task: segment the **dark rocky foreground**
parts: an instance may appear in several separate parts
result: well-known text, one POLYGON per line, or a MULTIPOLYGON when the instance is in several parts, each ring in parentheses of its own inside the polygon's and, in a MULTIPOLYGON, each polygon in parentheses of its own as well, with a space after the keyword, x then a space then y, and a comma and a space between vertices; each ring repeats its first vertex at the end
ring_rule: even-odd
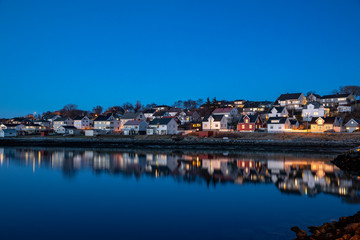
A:
POLYGON ((353 216, 345 217, 341 217, 338 222, 326 223, 320 226, 314 226, 308 227, 311 235, 307 235, 307 232, 296 227, 290 229, 296 233, 296 240, 323 240, 327 239, 346 240, 360 240, 360 211, 353 216))
POLYGON ((360 175, 360 147, 358 147, 336 157, 332 162, 338 167, 342 170, 356 175, 360 175))
POLYGON ((114 138, 99 138, 95 137, 91 138, 81 137, 18 137, 16 138, 6 138, 0 139, 0 146, 25 146, 48 147, 78 147, 109 148, 160 149, 182 149, 205 150, 213 150, 244 151, 248 150, 253 151, 277 151, 300 152, 307 152, 340 153, 359 145, 359 141, 322 140, 320 139, 292 139, 288 140, 268 139, 228 139, 210 138, 206 139, 192 138, 182 138, 176 137, 170 138, 148 139, 114 138))

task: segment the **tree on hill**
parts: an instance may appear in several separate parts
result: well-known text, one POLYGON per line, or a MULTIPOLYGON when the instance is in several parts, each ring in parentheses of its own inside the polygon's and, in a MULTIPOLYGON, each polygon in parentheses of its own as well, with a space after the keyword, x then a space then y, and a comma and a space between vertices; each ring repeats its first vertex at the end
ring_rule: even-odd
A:
POLYGON ((99 106, 94 107, 92 111, 94 114, 99 115, 103 112, 103 107, 98 105, 99 106))

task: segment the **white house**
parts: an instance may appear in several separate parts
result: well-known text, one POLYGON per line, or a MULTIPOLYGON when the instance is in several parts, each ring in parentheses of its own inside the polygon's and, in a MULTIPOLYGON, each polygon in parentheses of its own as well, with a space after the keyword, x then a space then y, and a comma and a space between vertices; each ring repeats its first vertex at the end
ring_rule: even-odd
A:
POLYGON ((31 125, 26 125, 21 128, 22 131, 28 134, 31 134, 40 133, 45 130, 47 129, 47 128, 37 124, 29 124, 31 125))
POLYGON ((286 108, 284 107, 273 107, 268 114, 268 118, 273 117, 288 117, 289 115, 289 114, 286 108))
POLYGON ((202 128, 205 132, 206 131, 224 130, 228 128, 228 121, 225 115, 212 115, 210 116, 204 117, 204 119, 202 121, 202 128))
POLYGON ((50 128, 52 128, 55 120, 59 118, 61 118, 61 116, 56 114, 50 114, 45 116, 44 115, 43 120, 51 122, 50 123, 50 128))
POLYGON ((52 125, 51 124, 49 121, 45 120, 35 120, 34 123, 35 124, 39 125, 46 128, 46 129, 50 129, 52 125))
POLYGON ((137 134, 146 133, 146 130, 148 126, 147 122, 144 120, 130 120, 125 123, 122 129, 122 131, 124 134, 125 135, 130 135, 137 134))
POLYGON ((0 137, 4 138, 5 137, 15 137, 17 136, 17 132, 19 132, 14 129, 0 129, 0 137))
POLYGON ((155 109, 148 109, 143 112, 145 119, 149 119, 150 121, 153 120, 153 116, 156 111, 155 109))
POLYGON ((177 134, 178 130, 178 125, 176 121, 172 118, 162 118, 160 119, 155 119, 149 123, 149 126, 147 130, 147 135, 154 135, 152 134, 161 135, 166 135, 177 134))
POLYGON ((328 113, 328 109, 326 109, 318 102, 308 102, 304 107, 302 110, 302 113, 303 121, 311 121, 313 117, 326 117, 328 113))
POLYGON ((78 129, 90 129, 93 125, 93 121, 86 116, 79 116, 74 118, 74 126, 78 129))
POLYGON ((337 109, 339 113, 344 112, 348 112, 348 113, 352 112, 352 110, 351 106, 343 105, 339 105, 337 108, 337 109))
POLYGON ((71 118, 67 117, 62 117, 60 118, 56 118, 58 119, 54 120, 53 124, 53 128, 55 132, 57 132, 61 126, 73 126, 74 122, 71 118))
POLYGON ((283 132, 290 131, 291 129, 291 124, 288 118, 286 117, 271 117, 270 119, 269 117, 267 124, 267 128, 268 132, 283 132))
POLYGON ((345 125, 346 131, 349 132, 353 132, 360 129, 360 119, 357 119, 353 118, 349 120, 345 125))
POLYGON ((132 120, 144 120, 146 119, 143 113, 141 112, 134 113, 130 112, 127 112, 129 113, 126 113, 122 116, 120 118, 121 128, 123 128, 124 124, 129 121, 132 120))
POLYGON ((167 111, 169 114, 169 116, 173 117, 182 112, 183 110, 180 108, 171 108, 167 111))
POLYGON ((56 133, 61 134, 78 135, 83 131, 80 129, 78 129, 74 126, 60 126, 56 132, 56 133))
POLYGON ((14 129, 19 132, 20 130, 21 132, 22 128, 26 125, 20 124, 4 124, 4 123, 0 125, 1 129, 14 129))
POLYGON ((237 116, 238 115, 238 111, 237 108, 218 108, 216 109, 212 112, 213 117, 214 116, 217 115, 221 115, 226 117, 227 118, 232 118, 237 116))
POLYGON ((276 101, 281 107, 285 107, 289 110, 296 109, 294 110, 302 109, 302 107, 306 104, 306 100, 305 96, 301 93, 290 93, 292 94, 286 93, 288 94, 281 94, 276 101))
POLYGON ((336 94, 332 95, 326 95, 322 97, 320 101, 323 106, 328 107, 333 107, 335 108, 342 105, 349 105, 353 102, 355 101, 354 95, 352 94, 336 94))
POLYGON ((116 132, 121 130, 121 125, 120 120, 117 115, 112 114, 108 114, 105 116, 102 115, 97 117, 94 121, 94 129, 97 130, 103 130, 107 132, 116 132))

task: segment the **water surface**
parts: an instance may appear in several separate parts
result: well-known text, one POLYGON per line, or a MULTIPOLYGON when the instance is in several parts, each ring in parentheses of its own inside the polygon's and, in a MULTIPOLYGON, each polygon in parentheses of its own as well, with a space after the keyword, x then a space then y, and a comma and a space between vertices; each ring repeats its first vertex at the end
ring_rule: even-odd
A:
POLYGON ((240 152, 236 153, 223 152, 139 151, 107 149, 0 148, 0 239, 253 239, 292 239, 295 235, 289 230, 294 225, 304 228, 356 213, 359 209, 359 194, 360 180, 344 173, 329 162, 335 156, 312 154, 263 153, 240 152))

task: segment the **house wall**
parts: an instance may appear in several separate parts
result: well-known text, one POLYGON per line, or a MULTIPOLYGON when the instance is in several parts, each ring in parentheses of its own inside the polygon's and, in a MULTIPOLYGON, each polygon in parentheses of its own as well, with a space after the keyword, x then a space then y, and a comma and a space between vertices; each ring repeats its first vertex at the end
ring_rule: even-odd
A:
POLYGON ((309 104, 307 109, 302 109, 302 116, 304 121, 312 121, 310 120, 314 117, 324 117, 326 114, 325 109, 322 107, 318 108, 314 108, 314 105, 311 105, 309 104))

